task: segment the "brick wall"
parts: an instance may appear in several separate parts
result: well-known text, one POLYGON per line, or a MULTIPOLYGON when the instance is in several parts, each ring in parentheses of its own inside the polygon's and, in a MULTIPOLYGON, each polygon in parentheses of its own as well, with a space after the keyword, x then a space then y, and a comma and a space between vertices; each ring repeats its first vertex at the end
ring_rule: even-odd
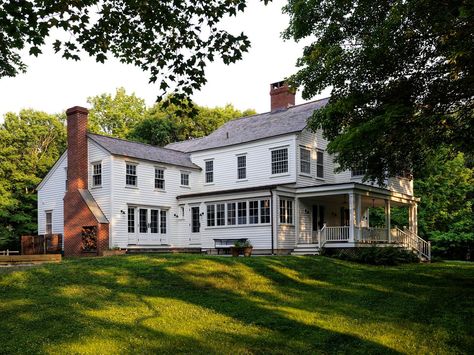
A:
POLYGON ((82 228, 85 226, 97 226, 97 251, 100 256, 103 250, 109 248, 109 224, 100 224, 90 210, 77 189, 88 189, 88 159, 87 136, 87 124, 88 110, 84 108, 76 106, 67 110, 68 156, 68 167, 67 171, 68 179, 68 189, 64 198, 64 256, 78 256, 82 255, 82 228))
POLYGON ((295 106, 295 92, 289 87, 287 83, 283 82, 277 82, 279 83, 274 83, 270 85, 271 89, 270 88, 271 104, 271 111, 273 111, 281 109, 285 109, 291 106, 295 106))

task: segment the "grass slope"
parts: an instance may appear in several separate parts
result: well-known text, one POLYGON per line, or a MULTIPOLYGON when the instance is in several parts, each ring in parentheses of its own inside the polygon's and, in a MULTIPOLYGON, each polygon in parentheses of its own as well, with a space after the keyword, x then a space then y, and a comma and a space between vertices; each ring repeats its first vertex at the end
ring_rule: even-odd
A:
POLYGON ((78 259, 17 271, 0 270, 0 353, 222 353, 416 353, 470 353, 474 348, 473 307, 474 264, 455 262, 385 268, 366 266, 320 257, 267 257, 240 259, 186 255, 143 255, 103 258, 78 259))

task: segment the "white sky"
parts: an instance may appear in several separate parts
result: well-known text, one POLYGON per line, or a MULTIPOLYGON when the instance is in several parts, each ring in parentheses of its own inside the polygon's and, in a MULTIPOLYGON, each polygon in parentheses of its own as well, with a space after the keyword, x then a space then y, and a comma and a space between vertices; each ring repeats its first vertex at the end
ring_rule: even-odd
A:
MULTIPOLYGON (((227 66, 218 61, 210 64, 206 70, 207 83, 200 92, 194 93, 193 100, 200 105, 214 107, 231 103, 238 109, 254 108, 259 112, 269 111, 270 102, 269 93, 269 84, 283 79, 296 71, 295 62, 302 52, 303 45, 281 39, 280 35, 288 23, 288 17, 280 12, 285 0, 276 0, 265 7, 261 1, 250 1, 245 13, 224 22, 223 27, 235 34, 244 31, 250 39, 252 46, 249 52, 245 54, 243 60, 227 66)), ((78 62, 67 60, 55 55, 50 46, 43 50, 44 54, 37 57, 24 56, 24 60, 28 66, 27 72, 16 77, 0 79, 0 122, 6 112, 17 112, 23 108, 32 108, 50 113, 60 112, 76 105, 88 107, 87 98, 104 93, 115 93, 116 88, 124 87, 129 94, 133 92, 145 100, 149 107, 153 104, 159 92, 158 84, 148 84, 148 74, 131 65, 123 65, 113 58, 102 65, 84 54, 78 62)), ((302 103, 301 95, 297 94, 296 103, 302 103)), ((329 95, 327 91, 321 97, 329 95)))

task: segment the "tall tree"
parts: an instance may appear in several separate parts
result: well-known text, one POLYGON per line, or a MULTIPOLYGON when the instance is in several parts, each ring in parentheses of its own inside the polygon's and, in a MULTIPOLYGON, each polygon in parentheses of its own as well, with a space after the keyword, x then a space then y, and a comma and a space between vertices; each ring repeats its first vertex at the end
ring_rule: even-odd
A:
POLYGON ((19 234, 35 233, 37 228, 36 217, 37 201, 35 188, 46 174, 65 149, 66 143, 66 134, 63 117, 32 110, 22 110, 19 114, 7 113, 4 122, 0 127, 0 249, 8 247, 17 247, 19 234))
POLYGON ((124 88, 118 88, 114 96, 105 93, 100 95, 88 98, 88 103, 92 105, 89 115, 89 129, 93 132, 109 135, 121 138, 125 138, 136 125, 144 119, 146 110, 145 101, 134 94, 128 95, 124 88))
POLYGON ((245 34, 234 35, 219 27, 221 19, 245 11, 246 0, 198 0, 190 1, 160 0, 143 1, 121 0, 79 0, 75 1, 57 0, 5 0, 0 3, 0 77, 16 75, 20 72, 25 71, 26 67, 18 52, 26 47, 31 55, 39 55, 47 37, 53 37, 53 48, 65 58, 79 61, 81 49, 101 63, 111 56, 118 58, 121 62, 134 65, 149 73, 151 82, 160 81, 161 90, 169 90, 172 86, 175 94, 171 99, 179 101, 184 95, 189 96, 195 89, 200 89, 205 82, 205 66, 217 57, 227 64, 238 61, 251 45, 245 34))
POLYGON ((148 110, 146 119, 139 123, 130 133, 128 138, 155 145, 162 146, 172 142, 185 140, 191 138, 202 137, 209 134, 226 122, 232 119, 257 113, 250 109, 243 111, 237 110, 230 103, 224 107, 217 107, 211 108, 194 105, 195 113, 191 115, 189 111, 183 111, 183 107, 188 105, 182 103, 167 105, 161 103, 157 103, 148 110))
POLYGON ((326 137, 331 141, 327 149, 335 155, 341 169, 357 167, 367 169, 366 177, 382 182, 385 177, 420 170, 429 157, 442 145, 453 146, 455 151, 473 153, 474 121, 474 2, 467 0, 446 1, 428 0, 394 1, 290 0, 283 10, 290 15, 290 23, 284 37, 299 40, 310 38, 313 42, 305 47, 303 55, 298 61, 299 71, 291 78, 295 86, 303 86, 303 97, 307 99, 332 86, 331 97, 327 106, 313 114, 310 124, 313 129, 322 128, 326 137))

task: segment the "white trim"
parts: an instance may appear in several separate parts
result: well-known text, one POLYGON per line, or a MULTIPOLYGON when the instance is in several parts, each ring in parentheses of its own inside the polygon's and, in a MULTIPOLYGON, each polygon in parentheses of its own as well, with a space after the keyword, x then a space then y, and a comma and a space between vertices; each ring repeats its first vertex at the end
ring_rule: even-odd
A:
POLYGON ((40 183, 36 188, 37 191, 39 191, 49 179, 67 156, 67 149, 66 149, 56 162, 43 179, 40 183))

